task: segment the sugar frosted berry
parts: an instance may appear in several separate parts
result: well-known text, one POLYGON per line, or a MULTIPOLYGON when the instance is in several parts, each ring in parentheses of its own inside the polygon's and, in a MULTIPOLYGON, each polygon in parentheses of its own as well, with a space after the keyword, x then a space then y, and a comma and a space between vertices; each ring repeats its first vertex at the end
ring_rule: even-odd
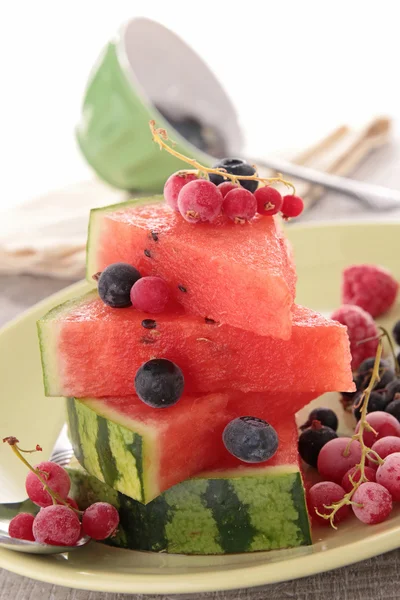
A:
POLYGON ((256 190, 254 194, 257 202, 257 212, 262 215, 271 216, 278 213, 282 209, 283 199, 279 191, 272 187, 268 186, 264 186, 256 190))
MULTIPOLYGON (((364 442, 370 449, 376 441, 387 436, 391 436, 400 437, 400 424, 395 417, 386 412, 381 411, 378 411, 367 414, 366 420, 375 431, 376 433, 364 430, 363 437, 364 442)), ((354 432, 358 433, 360 426, 360 422, 359 422, 354 432)))
MULTIPOLYGON (((348 493, 353 489, 353 485, 350 479, 350 476, 355 484, 360 480, 361 475, 361 471, 359 467, 355 466, 345 473, 342 480, 341 485, 344 490, 348 493)), ((375 469, 370 467, 366 466, 364 468, 364 473, 366 477, 369 482, 375 482, 375 469)))
POLYGON ((179 212, 178 203, 178 197, 179 193, 184 186, 189 182, 194 181, 198 179, 197 173, 193 173, 183 171, 172 174, 167 180, 164 186, 164 198, 167 204, 175 211, 179 212))
POLYGON ((325 444, 319 453, 317 465, 318 471, 323 478, 337 483, 341 483, 343 477, 348 470, 358 464, 361 458, 361 444, 357 441, 347 437, 340 437, 332 440, 325 444))
POLYGON ((232 190, 237 189, 239 186, 230 181, 225 181, 217 186, 223 197, 225 197, 228 192, 232 190))
MULTIPOLYGON (((387 436, 380 439, 376 441, 373 445, 371 449, 378 454, 381 459, 384 459, 390 455, 394 453, 400 452, 400 437, 391 436, 387 436)), ((368 463, 372 468, 377 469, 378 467, 378 463, 372 459, 374 459, 374 455, 371 454, 372 457, 368 456, 368 463)))
POLYGON ((358 342, 371 338, 376 338, 379 334, 377 327, 371 315, 358 306, 343 305, 331 314, 331 318, 346 326, 350 342, 350 349, 352 357, 352 367, 353 371, 357 369, 364 359, 368 358, 376 354, 378 343, 378 339, 373 339, 360 345, 358 342))
POLYGON ((400 422, 400 398, 391 402, 386 406, 385 411, 393 416, 400 422))
POLYGON ((61 505, 53 505, 42 509, 35 517, 33 525, 33 532, 35 540, 40 543, 63 546, 74 546, 81 536, 81 525, 78 516, 71 508, 61 505))
MULTIPOLYGON (((323 515, 324 514, 329 514, 329 510, 325 507, 331 505, 336 502, 342 500, 345 494, 345 491, 339 484, 328 481, 324 481, 314 485, 309 489, 307 497, 307 503, 310 516, 314 522, 326 525, 330 525, 330 521, 318 515, 316 511, 323 515)), ((349 505, 345 505, 337 511, 334 520, 335 526, 349 515, 349 505)))
MULTIPOLYGON (((372 356, 362 361, 357 370, 356 381, 357 389, 361 391, 367 388, 370 382, 375 362, 375 356, 372 356)), ((389 385, 391 381, 395 378, 395 374, 393 370, 385 359, 381 359, 379 365, 379 373, 380 381, 375 383, 374 390, 382 389, 389 385)))
POLYGON ((133 307, 138 310, 149 313, 159 313, 163 312, 169 300, 170 294, 168 284, 162 278, 154 276, 150 276, 146 277, 143 277, 136 282, 131 289, 130 296, 131 302, 133 307))
POLYGON ((119 523, 119 514, 115 507, 105 502, 97 502, 88 507, 85 511, 82 518, 82 527, 85 534, 96 540, 103 540, 113 535, 117 528, 119 523))
POLYGON ((277 432, 270 424, 263 420, 252 416, 244 416, 232 420, 225 428, 223 434, 223 441, 226 448, 232 455, 244 462, 253 463, 263 462, 268 460, 276 453, 279 443, 277 432))
POLYGON ((179 211, 185 220, 192 223, 205 222, 212 222, 220 215, 223 201, 223 197, 221 193, 215 185, 209 181, 203 179, 199 179, 186 184, 179 193, 178 200, 178 205, 179 211))
POLYGON ((378 483, 370 482, 366 482, 361 484, 352 497, 352 501, 356 504, 352 504, 352 508, 355 515, 359 520, 366 524, 376 524, 382 522, 387 519, 391 512, 392 508, 392 498, 387 489, 378 483))
POLYGON ((257 208, 257 203, 254 194, 243 188, 239 187, 227 193, 223 201, 222 210, 224 214, 236 223, 242 224, 250 220, 255 216, 257 208))
MULTIPOLYGON (((67 498, 70 488, 71 483, 68 473, 61 466, 49 461, 45 461, 38 464, 35 468, 39 470, 41 476, 46 482, 49 488, 56 493, 63 499, 67 498)), ((35 473, 29 472, 26 478, 26 490, 29 498, 36 504, 42 507, 50 506, 53 502, 52 497, 43 487, 43 485, 35 473)))
POLYGON ((309 428, 304 430, 299 437, 298 446, 299 454, 304 461, 311 466, 316 467, 319 454, 323 446, 331 440, 337 438, 336 432, 330 428, 322 425, 319 421, 314 420, 309 428))
MULTIPOLYGON (((371 392, 370 396, 368 401, 367 414, 378 411, 384 411, 387 404, 386 396, 382 393, 376 392, 371 392)), ((359 421, 361 417, 362 403, 361 405, 362 392, 359 392, 355 397, 353 403, 353 413, 357 421, 359 421)))
POLYGON ((304 208, 304 201, 299 196, 291 195, 284 195, 283 199, 281 211, 284 218, 293 218, 299 216, 303 212, 304 208))
POLYGON ((309 414, 307 420, 307 421, 299 428, 303 430, 311 426, 313 421, 319 421, 323 425, 330 428, 335 431, 337 431, 338 425, 338 419, 336 413, 332 409, 324 407, 319 407, 312 410, 309 414))
POLYGON ((167 408, 175 404, 180 398, 183 392, 184 386, 184 377, 180 368, 174 363, 166 359, 151 359, 142 365, 137 372, 135 379, 135 385, 136 393, 143 402, 154 408, 167 408))
MULTIPOLYGON (((256 169, 243 159, 237 158, 224 158, 216 163, 212 168, 222 168, 227 172, 234 175, 249 176, 256 175, 256 169)), ((252 180, 239 180, 241 186, 251 192, 255 192, 258 186, 258 181, 252 180)), ((210 173, 209 175, 210 181, 217 185, 225 181, 222 175, 210 173)))
POLYGON ((10 537, 12 538, 30 541, 35 541, 33 534, 33 529, 34 515, 27 513, 19 513, 10 521, 8 531, 10 537))
POLYGON ((367 264, 349 266, 343 272, 342 295, 342 302, 345 304, 354 304, 364 309, 373 317, 377 317, 387 311, 394 303, 396 299, 398 291, 398 284, 389 271, 379 266, 367 264))
POLYGON ((100 297, 104 303, 113 308, 121 308, 131 306, 130 291, 135 282, 141 277, 139 271, 132 266, 126 263, 113 263, 106 267, 99 277, 98 284, 98 292, 100 297))
POLYGON ((376 472, 376 481, 389 491, 394 501, 400 501, 400 452, 395 452, 386 457, 383 464, 379 466, 376 472))
POLYGON ((396 400, 400 399, 400 379, 395 378, 397 379, 394 379, 386 386, 385 391, 385 396, 388 404, 396 400))

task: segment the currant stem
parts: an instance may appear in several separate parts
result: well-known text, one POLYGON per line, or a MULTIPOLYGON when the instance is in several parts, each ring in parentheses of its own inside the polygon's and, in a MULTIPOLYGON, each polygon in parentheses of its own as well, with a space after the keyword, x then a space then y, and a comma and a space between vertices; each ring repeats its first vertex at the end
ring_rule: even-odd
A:
POLYGON ((280 183, 291 189, 293 194, 297 193, 294 186, 290 181, 284 179, 278 172, 278 177, 268 178, 261 178, 255 175, 246 176, 242 175, 233 175, 221 168, 210 168, 200 164, 197 160, 189 158, 177 151, 166 143, 168 140, 168 136, 166 130, 161 128, 156 128, 156 124, 154 120, 150 120, 149 124, 153 139, 153 141, 159 145, 160 149, 164 149, 172 155, 184 162, 190 165, 201 174, 209 175, 210 173, 220 175, 226 179, 230 180, 234 183, 239 183, 240 180, 258 181, 266 185, 269 185, 273 183, 280 183))

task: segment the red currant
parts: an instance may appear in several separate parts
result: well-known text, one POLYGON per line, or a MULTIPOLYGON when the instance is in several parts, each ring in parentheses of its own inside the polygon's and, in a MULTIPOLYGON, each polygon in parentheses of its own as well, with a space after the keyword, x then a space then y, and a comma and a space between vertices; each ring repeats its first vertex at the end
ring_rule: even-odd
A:
MULTIPOLYGON (((377 453, 381 459, 384 459, 391 454, 400 452, 400 437, 388 436, 383 438, 379 439, 373 444, 371 449, 377 453)), ((371 457, 368 456, 368 463, 372 468, 376 470, 379 466, 377 462, 374 462, 374 455, 371 455, 371 457)))
POLYGON ((257 201, 257 212, 262 215, 271 216, 278 213, 281 209, 283 202, 282 196, 275 188, 268 186, 258 188, 254 194, 257 201))
MULTIPOLYGON (((353 485, 350 480, 350 475, 354 483, 358 482, 361 475, 361 470, 356 466, 346 472, 342 480, 341 484, 343 488, 346 492, 350 492, 353 488, 353 485)), ((371 482, 375 482, 375 470, 370 467, 365 467, 364 472, 367 479, 371 482)))
POLYGON ((319 454, 317 464, 318 472, 323 478, 337 483, 341 483, 343 477, 347 471, 359 463, 361 458, 361 446, 359 442, 346 437, 342 437, 331 440, 323 446, 319 454))
POLYGON ((36 515, 33 525, 33 532, 35 540, 40 543, 63 546, 75 546, 81 535, 81 525, 78 517, 76 513, 68 507, 63 505, 52 505, 44 508, 36 515))
POLYGON ((218 189, 221 193, 224 198, 228 192, 239 187, 239 186, 230 181, 224 181, 226 182, 220 183, 217 187, 218 189))
POLYGON ((103 540, 111 536, 116 530, 119 524, 119 514, 115 507, 105 502, 97 502, 87 508, 83 515, 82 522, 82 527, 85 534, 96 540, 103 540))
POLYGON ((33 533, 33 529, 34 515, 27 513, 19 513, 10 521, 8 531, 10 537, 13 538, 31 541, 35 541, 33 533))
POLYGON ((352 496, 352 508, 354 513, 359 520, 366 524, 376 524, 386 520, 392 509, 392 498, 390 493, 380 484, 372 482, 362 483, 352 496))
POLYGON ((198 179, 197 181, 193 181, 184 186, 179 193, 178 200, 178 207, 180 212, 184 219, 192 223, 203 222, 212 222, 220 215, 223 201, 223 197, 220 191, 212 182, 202 179, 198 179))
MULTIPOLYGON (((58 494, 62 499, 66 499, 69 492, 71 483, 68 473, 61 466, 49 461, 39 463, 35 468, 39 470, 42 478, 51 490, 58 494)), ((29 497, 34 503, 42 507, 50 506, 53 502, 52 498, 48 492, 44 489, 43 485, 35 473, 29 472, 26 479, 26 490, 29 497)))
POLYGON ((143 277, 136 282, 131 289, 130 296, 132 306, 138 310, 150 313, 160 313, 164 311, 169 299, 169 289, 167 283, 162 278, 154 276, 149 276, 147 277, 143 277))
MULTIPOLYGON (((381 411, 376 411, 371 413, 367 414, 366 419, 369 424, 376 432, 364 430, 363 437, 365 445, 371 448, 376 441, 387 436, 391 436, 400 437, 400 424, 394 416, 388 413, 381 411)), ((360 426, 360 421, 356 427, 355 432, 358 433, 360 426)))
POLYGON ((175 211, 179 212, 178 203, 178 196, 181 189, 189 182, 197 180, 198 178, 197 174, 188 172, 178 172, 171 175, 166 182, 164 188, 164 198, 167 204, 175 211))
POLYGON ((255 216, 257 208, 257 202, 254 194, 242 187, 235 188, 227 193, 224 199, 222 209, 224 214, 236 223, 242 224, 251 219, 255 216))
POLYGON ((376 481, 387 489, 390 493, 394 501, 400 501, 400 453, 396 452, 386 457, 383 464, 378 467, 376 474, 376 481))
POLYGON ((291 195, 285 195, 283 198, 282 210, 282 214, 285 219, 299 216, 303 212, 304 208, 304 204, 303 200, 299 196, 291 195))
MULTIPOLYGON (((317 514, 316 509, 321 514, 328 514, 327 506, 339 501, 345 496, 345 490, 339 485, 329 481, 324 481, 314 485, 309 489, 307 501, 310 516, 315 521, 325 525, 329 525, 329 520, 325 519, 317 514)), ((335 524, 345 519, 349 514, 349 505, 345 505, 338 510, 335 516, 334 521, 335 524)))

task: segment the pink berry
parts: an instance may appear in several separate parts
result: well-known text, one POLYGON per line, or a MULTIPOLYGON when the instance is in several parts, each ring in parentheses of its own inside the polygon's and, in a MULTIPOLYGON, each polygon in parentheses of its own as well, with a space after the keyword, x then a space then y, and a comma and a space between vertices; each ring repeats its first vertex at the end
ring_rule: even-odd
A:
POLYGON ((130 297, 132 306, 138 310, 150 313, 160 313, 164 311, 169 299, 169 289, 167 283, 159 277, 153 276, 148 276, 140 279, 131 287, 130 297))
POLYGON ((72 508, 76 510, 79 510, 79 508, 77 503, 73 498, 69 497, 67 497, 66 500, 67 504, 72 508))
POLYGON ((304 204, 303 200, 299 196, 291 195, 286 195, 283 197, 282 210, 282 214, 285 219, 299 216, 303 212, 304 208, 304 204))
POLYGON ((105 502, 97 502, 87 508, 83 515, 82 522, 82 527, 85 534, 96 540, 103 540, 111 536, 116 530, 119 524, 119 514, 115 507, 105 502))
POLYGON ((359 520, 366 524, 376 524, 386 520, 392 509, 392 498, 389 492, 380 484, 372 482, 367 482, 361 484, 352 497, 353 502, 362 506, 352 505, 353 512, 359 520))
MULTIPOLYGON (((69 476, 65 469, 54 463, 49 461, 38 463, 35 468, 39 470, 41 476, 46 482, 49 488, 56 493, 63 499, 67 498, 71 484, 69 476)), ((42 507, 46 507, 51 505, 53 501, 49 493, 44 489, 43 485, 35 473, 29 472, 26 479, 26 490, 29 497, 34 503, 42 507)))
MULTIPOLYGON (((353 489, 353 485, 350 480, 350 475, 355 483, 359 481, 361 475, 361 471, 358 467, 354 467, 347 471, 344 476, 341 484, 346 493, 351 491, 353 489)), ((366 477, 369 482, 375 482, 375 470, 372 468, 367 466, 363 468, 366 477)))
POLYGON ((278 213, 281 209, 283 203, 283 199, 279 191, 274 188, 269 186, 264 186, 266 187, 261 187, 254 192, 255 197, 257 201, 257 212, 262 215, 271 216, 278 213))
POLYGON ((352 370, 355 371, 365 359, 369 358, 375 355, 378 345, 378 341, 377 337, 379 332, 373 319, 368 313, 358 306, 347 305, 343 305, 332 313, 331 318, 339 322, 347 327, 347 331, 350 343, 350 349, 352 357, 352 370), (369 339, 369 341, 361 344, 358 342, 369 339))
POLYGON ((237 189, 239 186, 230 181, 225 181, 217 186, 218 189, 221 193, 224 198, 228 192, 234 189, 237 189))
POLYGON ((189 182, 197 180, 198 178, 197 174, 188 172, 178 172, 171 175, 166 182, 164 188, 164 198, 167 204, 175 211, 179 212, 178 203, 178 199, 179 193, 184 186, 189 182))
MULTIPOLYGON (((312 520, 325 525, 329 525, 330 521, 319 516, 316 512, 317 509, 320 514, 329 514, 329 510, 325 507, 341 500, 345 494, 345 490, 338 484, 329 481, 325 481, 316 484, 310 488, 308 493, 307 502, 309 513, 312 520)), ((345 519, 349 514, 349 505, 345 505, 337 511, 333 522, 336 524, 345 519)))
POLYGON ((395 303, 398 292, 399 284, 390 272, 386 269, 376 265, 364 264, 349 266, 343 271, 342 298, 344 304, 354 304, 359 306, 365 310, 375 318, 388 311, 395 303))
MULTIPOLYGON (((388 413, 381 411, 377 411, 367 414, 366 420, 376 433, 369 431, 364 431, 363 438, 365 445, 371 448, 377 440, 389 436, 400 437, 400 424, 394 416, 388 413)), ((358 433, 360 427, 360 423, 359 421, 354 432, 358 433)))
POLYGON ((322 447, 318 457, 317 468, 319 473, 323 478, 340 484, 344 476, 347 471, 359 463, 361 458, 361 446, 359 442, 347 437, 342 437, 331 440, 322 447))
POLYGON ((13 538, 31 541, 35 541, 33 533, 33 529, 34 515, 27 513, 19 513, 10 521, 8 531, 10 537, 13 538))
POLYGON ((378 467, 376 474, 376 481, 389 491, 394 501, 400 501, 400 452, 396 452, 386 457, 383 464, 378 467))
MULTIPOLYGON (((380 457, 380 458, 384 459, 391 454, 400 452, 400 437, 391 436, 387 436, 377 440, 373 445, 371 449, 377 453, 380 457)), ((373 461, 374 456, 372 455, 371 459, 368 455, 368 464, 375 470, 379 467, 378 463, 373 461)))
POLYGON ((191 223, 204 222, 212 222, 220 215, 223 201, 223 196, 217 187, 210 181, 199 179, 189 183, 183 187, 179 193, 178 200, 178 207, 180 212, 184 219, 191 223))
POLYGON ((222 209, 224 214, 236 223, 242 224, 251 219, 255 216, 257 209, 257 202, 254 194, 242 187, 234 189, 227 193, 224 199, 222 209))
POLYGON ((81 536, 81 525, 77 514, 72 510, 66 506, 60 505, 53 505, 42 509, 35 517, 33 525, 33 532, 35 540, 40 543, 63 546, 74 546, 81 536))

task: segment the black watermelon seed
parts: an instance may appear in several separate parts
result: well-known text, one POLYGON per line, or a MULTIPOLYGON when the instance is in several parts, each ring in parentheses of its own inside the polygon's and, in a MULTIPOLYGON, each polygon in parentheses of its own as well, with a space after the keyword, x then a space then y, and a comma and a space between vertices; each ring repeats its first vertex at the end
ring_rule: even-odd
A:
POLYGON ((187 289, 183 286, 182 285, 178 285, 178 288, 181 292, 186 293, 187 293, 187 289))
POLYGON ((153 241, 157 242, 159 240, 158 235, 159 234, 155 231, 151 231, 151 236, 153 240, 153 241))
POLYGON ((145 256, 149 258, 151 258, 151 254, 149 250, 147 249, 145 249, 144 252, 145 256))
POLYGON ((141 324, 144 328, 149 329, 155 329, 157 325, 156 321, 152 319, 144 319, 141 324))
POLYGON ((208 324, 215 324, 216 322, 216 321, 210 318, 205 317, 205 323, 208 324))

